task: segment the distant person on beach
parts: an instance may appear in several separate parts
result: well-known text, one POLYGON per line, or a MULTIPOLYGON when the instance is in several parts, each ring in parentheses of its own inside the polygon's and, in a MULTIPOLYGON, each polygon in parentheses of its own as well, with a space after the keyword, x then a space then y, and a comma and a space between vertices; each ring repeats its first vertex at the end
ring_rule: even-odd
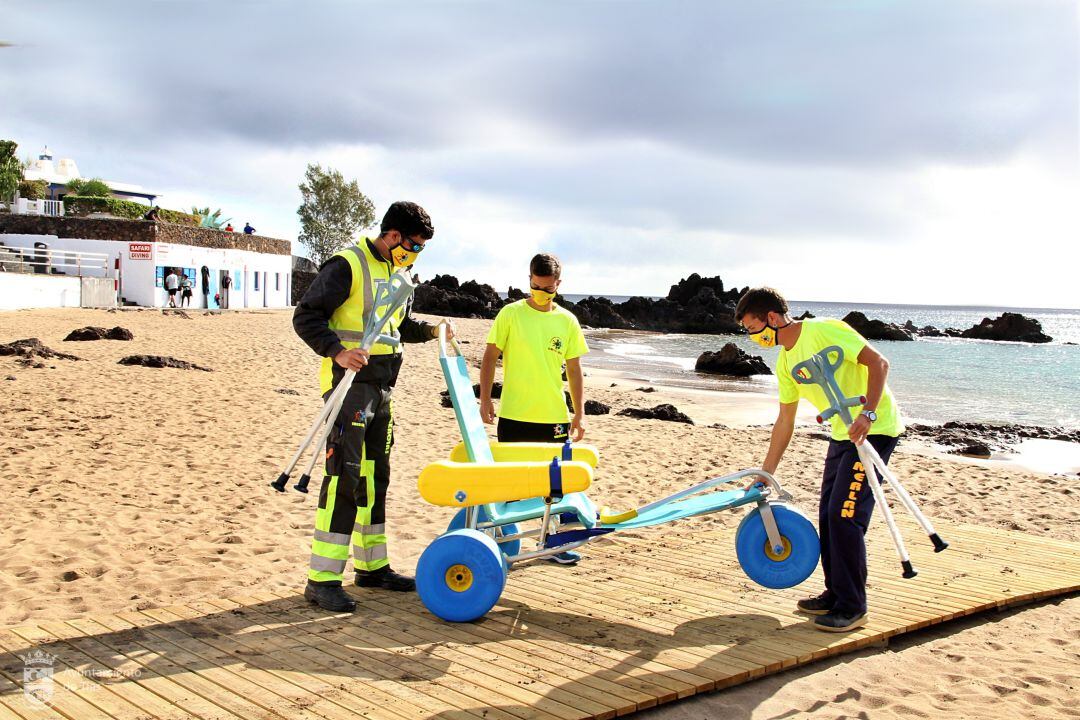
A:
MULTIPOLYGON (((497 415, 491 398, 497 360, 502 354, 504 379, 498 415, 497 436, 499 441, 561 443, 570 437, 577 442, 586 434, 583 419, 583 377, 579 359, 589 351, 578 320, 574 315, 554 302, 561 279, 561 263, 554 255, 543 253, 535 256, 530 263, 530 296, 505 306, 500 310, 488 335, 480 373, 480 394, 481 416, 485 423, 493 423, 497 415), (564 367, 574 409, 572 418, 568 414, 563 385, 564 367)), ((574 564, 581 558, 577 552, 567 551, 549 559, 565 564, 574 564)))
POLYGON ((243 233, 248 235, 253 234, 256 232, 255 228, 248 223, 246 223, 243 229, 243 233))
POLYGON ((192 281, 186 274, 182 274, 180 286, 181 286, 181 307, 187 306, 190 307, 190 305, 192 294, 192 281))
MULTIPOLYGON (((415 590, 415 579, 391 570, 387 547, 385 500, 390 478, 390 454, 395 438, 392 392, 402 363, 401 346, 377 342, 368 350, 359 349, 367 307, 378 286, 388 281, 396 270, 412 266, 435 233, 428 213, 414 202, 394 202, 382 219, 380 234, 374 239, 361 238, 358 243, 335 254, 324 263, 294 311, 293 330, 323 359, 320 375, 322 397, 327 398, 349 369, 357 372, 327 441, 325 475, 320 492, 305 597, 308 601, 333 612, 354 611, 356 604, 342 586, 351 543, 356 586, 409 592, 415 590)), ((412 319, 407 304, 390 317, 383 333, 398 336, 403 343, 427 342, 437 337, 440 325, 412 319)), ((404 439, 416 445, 425 443, 426 428, 410 428, 404 439)))
POLYGON ((173 269, 170 269, 169 273, 164 280, 165 288, 168 294, 168 307, 175 308, 176 306, 176 295, 179 285, 179 278, 173 269))
POLYGON ((222 290, 220 294, 220 298, 219 307, 223 309, 228 309, 229 305, 229 295, 232 284, 232 280, 227 270, 222 279, 222 290))
POLYGON ((143 219, 146 220, 156 222, 159 220, 159 214, 160 208, 157 206, 152 206, 148 212, 144 214, 143 219))
POLYGON ((224 231, 229 232, 234 232, 234 229, 231 223, 227 223, 227 224, 224 229, 224 231))
POLYGON ((760 347, 781 347, 776 368, 780 407, 762 469, 773 474, 792 438, 799 398, 807 398, 820 412, 830 406, 819 386, 796 383, 790 369, 828 347, 837 345, 844 350, 844 362, 836 374, 836 382, 847 397, 867 397, 849 431, 838 416, 832 417, 832 433, 826 457, 819 507, 819 531, 825 591, 818 596, 797 601, 798 610, 815 616, 815 628, 839 633, 865 625, 867 617, 865 535, 875 503, 855 446, 868 441, 887 463, 904 429, 896 402, 887 384, 889 362, 846 322, 833 319, 792 320, 786 300, 774 288, 749 289, 737 303, 735 318, 760 347))

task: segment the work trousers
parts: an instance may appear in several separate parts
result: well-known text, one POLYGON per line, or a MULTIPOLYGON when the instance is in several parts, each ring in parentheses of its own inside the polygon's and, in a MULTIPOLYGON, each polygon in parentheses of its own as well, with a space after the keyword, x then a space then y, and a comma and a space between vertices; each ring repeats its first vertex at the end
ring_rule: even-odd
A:
MULTIPOLYGON (((822 566, 824 574, 827 597, 832 600, 834 610, 851 614, 861 614, 867 611, 866 588, 867 569, 865 537, 875 502, 865 471, 854 444, 850 441, 831 440, 827 453, 819 507, 819 530, 822 566)), ((898 442, 898 438, 884 435, 871 435, 866 439, 877 451, 886 464, 898 442)))
POLYGON ((370 383, 353 382, 327 440, 325 474, 320 491, 309 569, 309 580, 318 584, 341 584, 351 544, 355 571, 375 571, 389 565, 385 525, 385 500, 390 478, 390 454, 393 443, 393 412, 391 388, 370 383))

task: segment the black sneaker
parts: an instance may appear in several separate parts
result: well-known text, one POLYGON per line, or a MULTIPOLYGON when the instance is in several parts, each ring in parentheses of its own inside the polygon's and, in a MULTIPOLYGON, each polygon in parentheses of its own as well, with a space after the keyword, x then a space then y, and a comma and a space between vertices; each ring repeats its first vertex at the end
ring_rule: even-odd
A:
POLYGON ((388 566, 375 571, 355 571, 355 584, 359 587, 370 588, 374 587, 401 592, 408 592, 415 591, 415 578, 397 573, 388 566))
POLYGON ((815 619, 814 624, 816 629, 828 632, 846 632, 856 629, 865 625, 867 621, 867 613, 850 613, 839 611, 832 611, 815 619))
POLYGON ((830 612, 835 602, 829 597, 827 592, 816 597, 801 599, 797 602, 797 609, 804 613, 812 615, 824 615, 830 612))
POLYGON ((340 584, 329 585, 315 584, 309 581, 304 592, 304 597, 311 603, 317 605, 321 608, 333 612, 353 612, 356 608, 356 603, 344 590, 340 584))

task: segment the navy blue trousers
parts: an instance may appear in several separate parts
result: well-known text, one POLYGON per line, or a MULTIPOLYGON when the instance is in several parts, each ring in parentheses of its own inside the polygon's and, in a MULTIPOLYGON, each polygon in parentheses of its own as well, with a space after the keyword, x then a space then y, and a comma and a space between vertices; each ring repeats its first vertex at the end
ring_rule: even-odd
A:
MULTIPOLYGON (((825 579, 826 597, 832 600, 835 612, 864 614, 867 610, 866 591, 867 570, 865 536, 875 504, 874 498, 855 446, 851 441, 830 440, 825 465, 819 508, 819 532, 821 548, 821 562, 825 579)), ((899 438, 882 435, 869 435, 868 440, 887 464, 899 438)))

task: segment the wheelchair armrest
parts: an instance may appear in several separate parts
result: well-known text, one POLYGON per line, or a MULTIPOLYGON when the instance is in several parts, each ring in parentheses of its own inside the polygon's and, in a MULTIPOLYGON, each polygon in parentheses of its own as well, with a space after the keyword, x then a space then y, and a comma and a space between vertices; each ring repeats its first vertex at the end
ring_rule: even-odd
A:
MULTIPOLYGON (((563 444, 557 443, 527 443, 490 441, 490 448, 495 463, 516 462, 550 462, 552 458, 562 457, 563 444)), ((584 444, 572 444, 572 461, 583 462, 595 468, 599 461, 599 451, 595 446, 584 444)), ((464 442, 459 442, 452 450, 449 457, 451 461, 463 463, 469 462, 468 452, 464 442)))
POLYGON ((428 502, 436 506, 462 507, 501 502, 509 502, 531 498, 582 492, 590 487, 593 474, 592 467, 584 462, 508 462, 493 464, 460 463, 452 461, 438 461, 428 465, 421 471, 418 481, 419 494, 428 502), (553 464, 561 476, 561 488, 553 488, 553 464))

